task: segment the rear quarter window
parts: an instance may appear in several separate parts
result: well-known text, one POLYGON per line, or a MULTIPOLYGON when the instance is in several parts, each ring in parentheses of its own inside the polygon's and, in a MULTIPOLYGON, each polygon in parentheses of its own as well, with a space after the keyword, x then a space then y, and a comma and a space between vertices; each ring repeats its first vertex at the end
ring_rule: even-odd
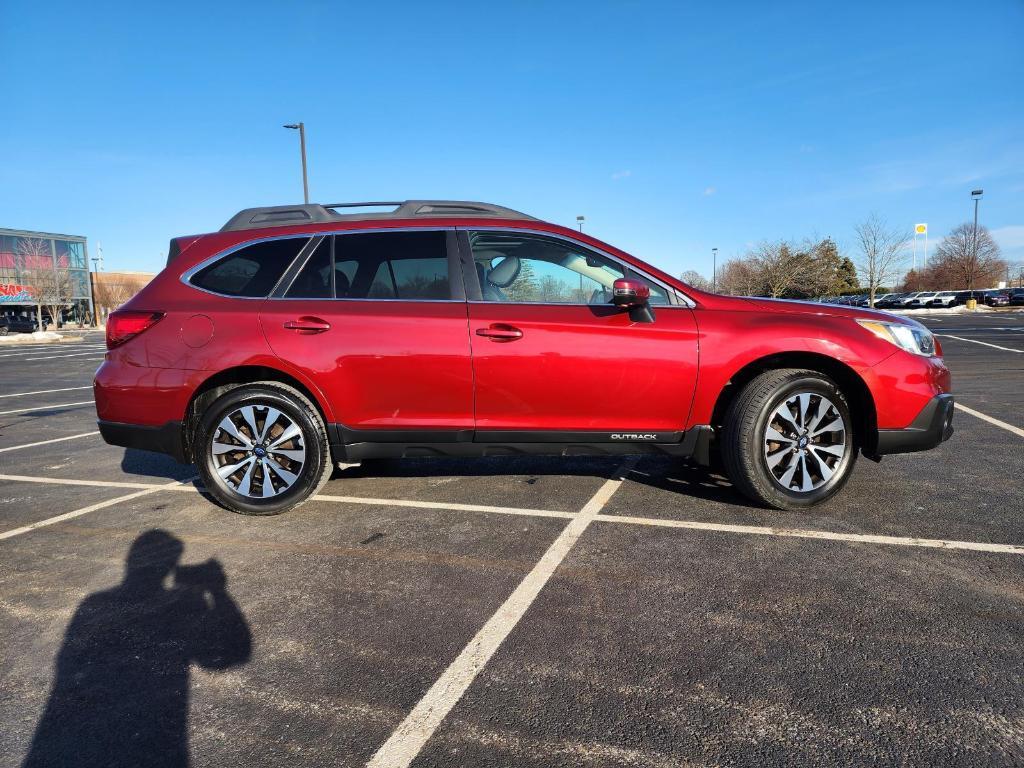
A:
POLYGON ((257 298, 268 296, 309 238, 300 237, 265 241, 240 248, 205 267, 193 275, 189 282, 198 288, 227 296, 257 298))

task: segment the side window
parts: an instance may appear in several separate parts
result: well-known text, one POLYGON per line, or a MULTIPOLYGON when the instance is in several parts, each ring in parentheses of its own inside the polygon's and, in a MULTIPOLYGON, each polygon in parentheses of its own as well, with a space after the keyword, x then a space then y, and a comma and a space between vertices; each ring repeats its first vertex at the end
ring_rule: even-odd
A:
POLYGON ((650 290, 649 304, 659 306, 671 304, 667 290, 660 285, 630 269, 630 277, 640 281, 647 285, 650 290))
POLYGON ((478 232, 469 233, 476 270, 480 281, 483 301, 531 303, 607 304, 611 302, 611 289, 615 280, 624 277, 624 271, 616 262, 568 242, 533 235, 510 233, 478 232))
POLYGON ((349 293, 353 284, 358 266, 358 262, 351 260, 344 261, 336 260, 334 268, 335 272, 335 289, 337 298, 349 298, 349 293))
POLYGON ((377 269, 366 296, 367 298, 386 299, 392 299, 397 298, 394 278, 392 272, 390 261, 383 261, 378 264, 377 269))
POLYGON ((331 275, 332 270, 331 257, 331 240, 328 236, 321 241, 285 294, 287 298, 332 298, 331 275))
POLYGON ((404 300, 451 299, 445 231, 422 231, 415 232, 374 233, 338 235, 334 238, 335 277, 337 298, 397 299, 404 300))
POLYGON ((241 248, 197 272, 189 281, 195 286, 212 292, 229 296, 254 298, 267 296, 309 239, 300 237, 266 241, 241 248))

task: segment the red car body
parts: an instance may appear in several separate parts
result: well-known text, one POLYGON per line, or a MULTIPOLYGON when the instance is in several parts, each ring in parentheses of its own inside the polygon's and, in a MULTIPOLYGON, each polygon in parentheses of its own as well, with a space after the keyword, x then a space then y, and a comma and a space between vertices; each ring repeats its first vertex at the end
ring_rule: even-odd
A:
POLYGON ((860 450, 871 456, 932 447, 950 436, 952 407, 949 373, 940 356, 913 355, 871 333, 855 321, 866 318, 918 326, 914 321, 872 311, 834 305, 729 297, 700 291, 612 246, 577 231, 535 219, 476 216, 353 219, 236 230, 176 239, 167 268, 111 318, 116 335, 119 318, 158 318, 125 342, 115 338, 95 378, 95 398, 101 431, 109 443, 168 452, 183 461, 191 460, 197 396, 224 383, 274 378, 308 393, 328 426, 334 459, 350 460, 379 455, 473 455, 490 452, 623 453, 656 451, 693 455, 704 462, 725 408, 740 385, 770 367, 811 367, 828 373, 846 392, 858 424, 860 450), (678 303, 657 307, 654 322, 635 322, 629 313, 570 304, 500 303, 479 300, 466 285, 461 296, 449 301, 241 298, 211 294, 188 283, 188 274, 218 255, 263 239, 301 235, 443 229, 454 251, 465 231, 540 232, 607 256, 677 294, 678 303), (520 333, 508 343, 508 328, 520 333))

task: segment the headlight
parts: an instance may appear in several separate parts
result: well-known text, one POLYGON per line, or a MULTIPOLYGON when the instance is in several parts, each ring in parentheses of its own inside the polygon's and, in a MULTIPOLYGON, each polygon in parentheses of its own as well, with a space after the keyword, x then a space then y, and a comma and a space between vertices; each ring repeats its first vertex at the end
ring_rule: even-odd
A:
POLYGON ((925 356, 933 356, 937 354, 934 336, 926 328, 882 321, 858 319, 857 322, 863 327, 878 337, 914 354, 925 356))

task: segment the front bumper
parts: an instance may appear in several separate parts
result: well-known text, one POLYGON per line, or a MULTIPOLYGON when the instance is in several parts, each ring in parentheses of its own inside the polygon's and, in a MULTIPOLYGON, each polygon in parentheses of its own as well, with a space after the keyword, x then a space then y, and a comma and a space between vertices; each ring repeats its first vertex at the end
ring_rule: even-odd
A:
POLYGON ((877 456, 922 451, 931 449, 948 439, 953 433, 952 421, 954 408, 954 396, 946 393, 937 395, 930 400, 908 427, 901 429, 879 429, 877 445, 875 452, 877 456))

